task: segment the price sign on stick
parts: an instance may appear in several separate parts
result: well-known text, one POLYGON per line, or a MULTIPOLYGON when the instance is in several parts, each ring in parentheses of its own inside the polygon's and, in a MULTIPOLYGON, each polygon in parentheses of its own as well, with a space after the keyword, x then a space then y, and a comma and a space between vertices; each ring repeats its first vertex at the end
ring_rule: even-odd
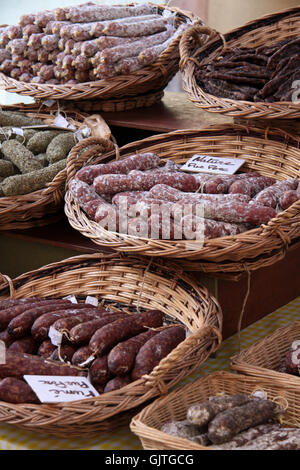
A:
POLYGON ((194 154, 181 168, 182 171, 195 172, 213 174, 218 174, 231 175, 235 173, 245 162, 246 160, 221 157, 217 157, 197 154, 194 154))

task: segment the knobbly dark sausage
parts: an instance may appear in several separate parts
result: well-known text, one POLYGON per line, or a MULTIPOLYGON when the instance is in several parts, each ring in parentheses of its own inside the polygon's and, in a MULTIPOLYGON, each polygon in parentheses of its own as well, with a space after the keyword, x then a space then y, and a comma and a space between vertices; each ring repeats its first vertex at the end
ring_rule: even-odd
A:
POLYGON ((107 360, 107 364, 109 369, 112 374, 119 376, 127 375, 132 368, 137 354, 142 345, 146 344, 146 341, 156 335, 158 331, 153 330, 149 330, 144 332, 125 341, 118 344, 109 352, 107 360))
POLYGON ((73 365, 79 366, 85 362, 92 354, 92 352, 89 347, 88 345, 80 347, 73 355, 71 361, 73 365))
POLYGON ((103 393, 111 392, 115 390, 117 390, 127 385, 132 381, 130 377, 128 376, 124 376, 122 377, 115 377, 107 382, 107 383, 104 388, 103 393))
POLYGON ((0 381, 0 400, 5 402, 12 403, 40 403, 38 398, 30 386, 24 381, 14 377, 6 377, 0 381))
POLYGON ((23 353, 34 354, 36 354, 38 349, 38 343, 30 336, 28 336, 14 341, 8 348, 11 351, 23 353))
POLYGON ((121 313, 110 313, 102 318, 93 320, 74 326, 70 331, 69 335, 70 341, 74 344, 79 345, 83 345, 88 343, 95 332, 103 326, 107 324, 115 321, 122 318, 127 318, 129 314, 121 313))
POLYGON ((105 385, 112 377, 113 376, 111 372, 108 367, 107 356, 108 355, 104 355, 94 360, 92 364, 89 369, 91 383, 93 384, 100 385, 105 385))
POLYGON ((142 346, 137 354, 131 376, 132 380, 137 380, 146 374, 150 373, 157 364, 165 357, 181 342, 185 339, 186 335, 184 327, 179 325, 180 326, 173 326, 165 329, 150 339, 142 346))
POLYGON ((73 356, 76 351, 76 350, 72 345, 68 344, 65 344, 61 346, 54 349, 50 355, 49 358, 54 360, 67 362, 71 362, 73 356))
POLYGON ((43 341, 40 345, 36 354, 45 358, 49 358, 53 352, 55 349, 56 351, 56 346, 52 344, 51 340, 50 339, 43 341))
POLYGON ((158 310, 151 310, 143 313, 131 315, 127 318, 117 320, 114 322, 104 326, 95 332, 90 341, 89 346, 92 352, 97 355, 100 356, 108 351, 121 341, 129 338, 145 331, 147 327, 157 327, 162 326, 163 318, 163 314, 158 310))
POLYGON ((79 370, 75 367, 67 365, 63 363, 46 359, 39 356, 23 353, 19 353, 7 350, 6 353, 6 364, 0 364, 0 377, 14 377, 21 378, 25 375, 42 375, 77 376, 87 375, 87 372, 83 370, 79 370))

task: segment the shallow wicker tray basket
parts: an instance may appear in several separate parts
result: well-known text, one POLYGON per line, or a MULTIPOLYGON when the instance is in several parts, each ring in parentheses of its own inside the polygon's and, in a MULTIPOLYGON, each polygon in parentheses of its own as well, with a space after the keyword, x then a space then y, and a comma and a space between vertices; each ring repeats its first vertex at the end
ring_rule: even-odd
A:
MULTIPOLYGON (((25 229, 38 226, 46 225, 53 222, 62 217, 58 212, 62 210, 66 177, 66 168, 57 174, 51 182, 47 184, 45 188, 33 192, 28 194, 5 197, 0 197, 0 230, 25 229)), ((29 116, 43 120, 47 124, 52 124, 55 116, 51 111, 44 108, 41 111, 38 105, 21 105, 1 106, 2 110, 21 112, 29 116)), ((67 113, 68 120, 77 128, 81 126, 86 115, 70 109, 67 113)), ((112 145, 111 141, 106 141, 103 151, 111 149, 112 145)))
POLYGON ((292 342, 300 340, 300 321, 290 323, 286 326, 278 328, 272 333, 231 358, 231 369, 245 375, 253 376, 266 379, 283 387, 289 388, 291 386, 296 386, 300 391, 300 377, 285 373, 278 370, 284 363, 285 358, 291 346, 292 342))
MULTIPOLYGON (((0 73, 0 88, 4 90, 39 99, 72 100, 89 100, 93 99, 105 100, 104 107, 107 108, 109 99, 121 99, 120 107, 125 96, 128 99, 137 95, 143 96, 150 92, 162 91, 179 69, 179 44, 181 36, 180 34, 158 58, 153 64, 131 73, 127 75, 119 75, 106 79, 77 84, 69 84, 59 85, 28 83, 18 81, 0 73)), ((176 13, 175 23, 177 27, 182 23, 190 21, 203 25, 202 20, 190 12, 174 7, 168 7, 164 5, 152 4, 160 13, 165 9, 176 13)))
POLYGON ((206 288, 200 286, 191 278, 170 264, 166 265, 160 262, 149 263, 134 257, 124 258, 117 254, 95 254, 73 257, 24 274, 12 280, 2 275, 0 286, 0 299, 11 297, 22 298, 31 296, 42 297, 62 297, 71 294, 83 300, 89 295, 101 298, 106 306, 113 304, 118 308, 133 309, 159 309, 168 316, 171 322, 178 322, 186 326, 191 334, 154 368, 152 372, 116 391, 103 394, 95 398, 66 403, 50 404, 13 404, 0 402, 0 421, 13 424, 22 428, 68 438, 84 436, 86 437, 113 430, 128 422, 133 410, 157 396, 165 393, 184 377, 199 367, 221 344, 222 314, 219 304, 210 294, 206 288))
MULTIPOLYGON (((231 275, 253 270, 270 265, 283 258, 290 243, 300 235, 300 200, 279 214, 267 224, 237 235, 205 240, 203 246, 199 248, 198 240, 188 242, 188 249, 185 240, 161 240, 149 239, 108 231, 87 217, 66 188, 65 201, 65 212, 72 227, 77 230, 100 246, 112 249, 122 253, 131 254, 135 253, 140 256, 172 258, 177 260, 185 271, 201 271, 209 273, 225 273, 231 275)), ((169 159, 181 164, 196 153, 201 154, 246 159, 241 171, 256 171, 264 175, 282 179, 293 177, 300 177, 299 143, 297 139, 282 131, 259 128, 250 128, 238 125, 221 125, 199 130, 182 130, 154 136, 126 145, 120 149, 120 159, 137 152, 155 152, 162 160, 169 159)), ((95 141, 87 141, 73 148, 67 161, 67 185, 82 166, 99 162, 99 151, 95 141), (90 143, 89 150, 81 154, 79 158, 77 153, 90 143)), ((110 152, 101 156, 103 161, 115 160, 115 152, 110 152)))
POLYGON ((131 431, 139 437, 144 449, 149 450, 213 450, 213 448, 200 445, 189 440, 169 435, 164 432, 160 431, 163 424, 174 420, 182 420, 186 419, 186 413, 188 408, 193 404, 201 401, 205 401, 211 396, 221 393, 233 394, 240 393, 247 393, 251 394, 257 391, 263 391, 267 392, 268 399, 274 399, 283 406, 286 410, 283 417, 283 426, 299 427, 300 395, 299 390, 293 389, 289 391, 268 380, 229 373, 227 372, 216 372, 209 375, 204 376, 182 387, 171 392, 168 396, 157 399, 151 404, 146 407, 133 418, 130 424, 131 431))
POLYGON ((183 87, 190 101, 196 106, 210 112, 246 119, 256 118, 265 119, 291 119, 300 117, 300 103, 290 101, 273 103, 242 101, 218 97, 205 92, 197 83, 195 77, 195 71, 202 65, 209 63, 216 58, 220 56, 225 49, 235 47, 254 47, 270 45, 288 38, 299 37, 300 29, 300 6, 259 18, 227 33, 223 36, 208 27, 195 26, 183 34, 180 43, 180 68, 182 75, 183 87))

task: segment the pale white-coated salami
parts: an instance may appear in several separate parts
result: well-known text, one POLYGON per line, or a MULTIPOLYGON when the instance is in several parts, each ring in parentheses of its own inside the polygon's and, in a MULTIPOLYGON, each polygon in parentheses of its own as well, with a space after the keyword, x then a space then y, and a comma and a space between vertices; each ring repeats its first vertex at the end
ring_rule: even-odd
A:
POLYGON ((234 182, 229 186, 228 193, 235 193, 246 194, 253 197, 266 188, 276 183, 276 181, 274 178, 262 176, 251 178, 234 182))
POLYGON ((76 178, 89 184, 92 184, 95 178, 100 175, 109 174, 128 174, 130 171, 135 169, 140 170, 144 170, 157 167, 160 163, 160 158, 154 153, 149 152, 147 153, 134 154, 124 159, 104 164, 92 165, 84 167, 76 173, 76 178))
POLYGON ((213 220, 207 218, 203 218, 191 215, 187 215, 182 218, 180 223, 184 239, 198 239, 200 238, 209 239, 227 236, 231 236, 239 234, 248 230, 248 226, 245 224, 237 224, 213 220))
POLYGON ((299 180, 295 178, 293 178, 283 181, 279 181, 263 190, 257 194, 253 199, 258 203, 275 208, 279 201, 279 199, 283 192, 290 190, 295 190, 299 184, 299 180))
POLYGON ((166 184, 186 192, 198 190, 199 184, 193 175, 177 173, 152 173, 144 174, 142 173, 138 175, 108 174, 110 175, 101 175, 95 178, 94 183, 95 190, 99 193, 108 194, 115 194, 124 191, 140 190, 147 191, 157 184, 166 184))
POLYGON ((104 20, 111 20, 131 16, 135 16, 151 14, 154 8, 147 4, 142 4, 135 6, 121 6, 99 5, 84 5, 70 8, 66 15, 67 19, 69 19, 72 23, 87 22, 99 21, 104 20))
POLYGON ((151 19, 140 22, 120 23, 122 22, 116 23, 111 22, 103 29, 103 34, 108 35, 127 37, 140 36, 148 35, 160 32, 165 30, 166 26, 169 22, 169 19, 161 17, 162 18, 151 19))
POLYGON ((183 192, 171 187, 166 185, 160 184, 161 185, 156 185, 149 190, 149 196, 155 198, 160 199, 171 202, 184 202, 182 203, 200 202, 200 204, 203 200, 221 202, 228 202, 232 201, 249 202, 251 197, 243 194, 217 194, 195 193, 189 193, 183 192))

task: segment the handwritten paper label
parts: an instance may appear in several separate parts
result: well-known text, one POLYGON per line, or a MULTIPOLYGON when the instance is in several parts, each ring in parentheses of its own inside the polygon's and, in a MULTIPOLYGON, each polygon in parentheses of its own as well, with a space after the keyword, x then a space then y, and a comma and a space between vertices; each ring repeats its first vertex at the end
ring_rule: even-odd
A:
POLYGON ((12 133, 23 137, 24 135, 23 129, 21 128, 14 128, 14 127, 10 130, 12 130, 12 133))
POLYGON ((205 155, 195 154, 182 166, 181 165, 181 170, 185 171, 196 172, 201 172, 212 174, 225 174, 229 175, 233 174, 244 164, 245 160, 221 157, 217 157, 205 155))
POLYGON ((71 303, 76 304, 78 303, 76 297, 73 295, 69 295, 62 298, 65 300, 69 300, 71 303))
POLYGON ((66 376, 51 376, 29 375, 24 375, 24 378, 36 394, 42 403, 53 403, 75 401, 99 396, 99 394, 86 377, 66 376))

